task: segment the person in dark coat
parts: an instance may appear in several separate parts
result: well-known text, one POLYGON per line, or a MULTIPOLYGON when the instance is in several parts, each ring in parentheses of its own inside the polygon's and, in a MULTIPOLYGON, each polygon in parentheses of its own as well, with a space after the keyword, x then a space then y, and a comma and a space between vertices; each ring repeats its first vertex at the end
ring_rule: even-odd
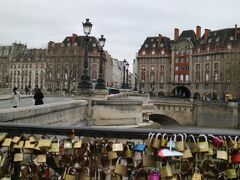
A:
POLYGON ((35 101, 35 105, 39 105, 43 104, 43 100, 44 96, 42 92, 41 93, 41 89, 37 88, 39 89, 36 89, 34 96, 35 101))

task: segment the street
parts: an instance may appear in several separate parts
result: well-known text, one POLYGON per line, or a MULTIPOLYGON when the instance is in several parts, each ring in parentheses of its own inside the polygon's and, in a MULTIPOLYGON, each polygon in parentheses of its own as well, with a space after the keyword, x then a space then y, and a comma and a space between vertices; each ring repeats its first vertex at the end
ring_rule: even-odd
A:
MULTIPOLYGON (((72 100, 72 98, 66 97, 45 97, 43 100, 45 105, 46 104, 60 102, 72 100)), ((33 106, 34 104, 34 99, 32 97, 29 97, 25 98, 21 98, 20 105, 20 107, 33 106)), ((12 108, 12 105, 10 99, 3 99, 5 100, 0 100, 0 110, 3 109, 12 108)))

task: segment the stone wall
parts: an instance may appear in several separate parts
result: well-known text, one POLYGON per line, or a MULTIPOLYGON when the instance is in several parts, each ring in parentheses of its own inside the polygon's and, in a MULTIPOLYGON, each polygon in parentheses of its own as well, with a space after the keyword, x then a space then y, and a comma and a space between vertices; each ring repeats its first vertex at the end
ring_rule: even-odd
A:
POLYGON ((227 104, 213 103, 207 103, 202 102, 203 103, 196 103, 196 104, 194 108, 194 114, 195 124, 196 126, 205 127, 210 127, 229 128, 239 128, 238 117, 238 104, 233 102, 225 103, 227 104))
POLYGON ((136 125, 142 123, 142 101, 118 99, 119 100, 92 100, 91 108, 92 112, 92 115, 93 125, 100 126, 104 126, 125 125, 136 125))
POLYGON ((14 109, 8 109, 0 110, 0 122, 13 123, 35 124, 44 125, 70 125, 79 124, 86 125, 87 123, 86 118, 87 120, 88 112, 88 101, 84 100, 73 100, 75 101, 70 101, 58 103, 47 104, 36 106, 22 107, 14 109))

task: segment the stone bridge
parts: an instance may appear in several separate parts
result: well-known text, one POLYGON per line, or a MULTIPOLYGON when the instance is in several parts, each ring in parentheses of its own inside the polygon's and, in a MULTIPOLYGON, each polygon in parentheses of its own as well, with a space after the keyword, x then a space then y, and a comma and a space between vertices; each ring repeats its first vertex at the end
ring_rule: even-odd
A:
POLYGON ((177 124, 194 126, 209 127, 239 128, 239 117, 238 104, 233 102, 226 103, 222 102, 212 103, 214 102, 192 102, 188 100, 181 100, 151 99, 147 95, 132 94, 128 92, 113 96, 110 96, 106 99, 83 98, 79 97, 80 100, 75 100, 59 103, 47 104, 40 106, 21 107, 16 109, 0 110, 0 122, 25 123, 36 124, 59 125, 83 125, 106 126, 137 125, 142 123, 144 119, 149 119, 164 125, 171 124, 177 124))

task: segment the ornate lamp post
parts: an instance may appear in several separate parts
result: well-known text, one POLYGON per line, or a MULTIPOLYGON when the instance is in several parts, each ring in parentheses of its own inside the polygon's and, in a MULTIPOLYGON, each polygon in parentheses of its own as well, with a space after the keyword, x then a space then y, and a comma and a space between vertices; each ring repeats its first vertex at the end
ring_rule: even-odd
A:
POLYGON ((99 73, 99 77, 97 81, 96 87, 94 88, 99 89, 105 89, 106 87, 105 82, 103 76, 103 51, 104 53, 103 49, 106 40, 102 34, 100 38, 99 37, 100 52, 100 60, 99 73))
POLYGON ((128 80, 128 73, 129 63, 127 61, 126 66, 126 89, 129 89, 128 80))
POLYGON ((81 23, 83 24, 83 28, 85 35, 86 35, 84 39, 85 41, 85 53, 84 62, 83 73, 81 77, 81 79, 78 85, 78 89, 88 89, 92 88, 92 84, 88 75, 88 43, 90 39, 88 36, 91 32, 92 26, 91 21, 90 23, 89 18, 88 20, 87 18, 85 23, 81 23))
POLYGON ((125 80, 125 70, 126 66, 125 68, 127 62, 125 58, 123 61, 123 81, 121 87, 123 89, 127 88, 126 87, 125 80))
POLYGON ((135 72, 135 85, 133 91, 137 91, 137 74, 135 72))

